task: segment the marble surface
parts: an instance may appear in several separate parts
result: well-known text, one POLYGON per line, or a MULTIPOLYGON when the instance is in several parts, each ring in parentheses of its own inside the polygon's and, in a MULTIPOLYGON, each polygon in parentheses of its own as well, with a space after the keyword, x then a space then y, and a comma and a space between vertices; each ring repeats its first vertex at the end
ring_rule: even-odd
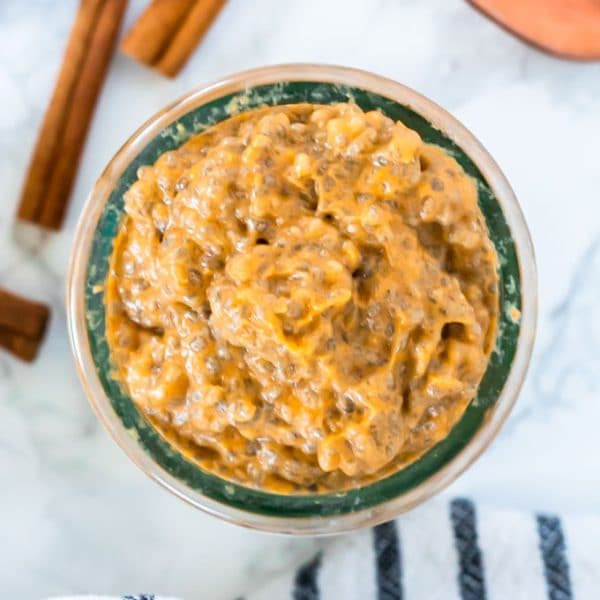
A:
MULTIPOLYGON (((2 0, 0 7, 0 178, 3 190, 0 206, 0 285, 52 304, 53 315, 49 334, 37 362, 30 367, 0 353, 0 580, 4 598, 29 600, 60 593, 156 591, 189 598, 229 599, 307 555, 323 541, 268 536, 230 526, 192 509, 147 479, 109 439, 91 412, 76 375, 68 345, 63 302, 65 274, 77 215, 94 180, 116 149, 137 126, 166 103, 203 82, 237 70, 269 63, 304 61, 338 63, 373 70, 416 88, 454 113, 482 140, 504 169, 521 202, 532 233, 538 261, 540 297, 539 333, 529 376, 513 415, 492 447, 446 494, 467 494, 495 505, 563 511, 600 512, 600 311, 600 173, 597 148, 600 135, 600 64, 578 64, 558 60, 534 51, 484 19, 461 0, 232 0, 178 80, 167 81, 116 54, 92 127, 64 230, 43 236, 31 247, 15 232, 13 216, 25 168, 48 99, 75 8, 75 0, 2 0)), ((126 17, 128 26, 144 4, 133 0, 126 17)))

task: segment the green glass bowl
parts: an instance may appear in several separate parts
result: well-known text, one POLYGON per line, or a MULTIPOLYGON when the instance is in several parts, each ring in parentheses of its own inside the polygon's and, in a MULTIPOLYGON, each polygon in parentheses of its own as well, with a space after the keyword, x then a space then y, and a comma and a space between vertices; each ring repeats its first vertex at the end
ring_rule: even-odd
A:
POLYGON ((369 73, 341 67, 310 65, 283 65, 242 72, 198 89, 163 110, 144 124, 114 156, 93 189, 84 208, 75 237, 69 274, 67 306, 71 341, 81 380, 100 421, 123 449, 147 474, 182 498, 204 510, 235 523, 262 530, 300 534, 336 533, 382 522, 424 501, 458 476, 490 443, 513 406, 526 372, 534 338, 537 304, 535 263, 530 237, 516 198, 501 171, 479 142, 454 118, 432 102, 400 84, 369 73), (306 102, 324 104, 352 101, 365 110, 375 109, 417 131, 426 142, 436 144, 447 150, 476 182, 480 205, 499 257, 500 305, 497 342, 476 397, 448 436, 411 465, 384 479, 361 488, 337 493, 293 495, 268 493, 229 482, 205 471, 170 445, 138 410, 120 383, 113 378, 114 370, 105 336, 104 287, 114 240, 123 217, 123 193, 134 183, 139 166, 153 164, 163 152, 176 148, 193 135, 237 112, 263 106, 306 102))

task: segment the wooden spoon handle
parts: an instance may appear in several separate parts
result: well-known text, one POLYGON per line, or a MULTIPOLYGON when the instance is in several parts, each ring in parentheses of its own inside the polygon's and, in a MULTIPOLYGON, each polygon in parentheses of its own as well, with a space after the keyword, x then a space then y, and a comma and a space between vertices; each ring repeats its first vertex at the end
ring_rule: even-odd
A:
POLYGON ((476 8, 513 34, 540 49, 565 58, 577 60, 600 60, 600 0, 467 0, 476 8))

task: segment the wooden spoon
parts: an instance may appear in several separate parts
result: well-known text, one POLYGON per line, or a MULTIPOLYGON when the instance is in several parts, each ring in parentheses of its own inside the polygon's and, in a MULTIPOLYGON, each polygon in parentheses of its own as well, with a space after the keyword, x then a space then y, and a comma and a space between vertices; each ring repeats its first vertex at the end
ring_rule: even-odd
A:
POLYGON ((600 60, 600 0, 467 0, 476 8, 513 34, 540 49, 564 58, 576 60, 600 60))

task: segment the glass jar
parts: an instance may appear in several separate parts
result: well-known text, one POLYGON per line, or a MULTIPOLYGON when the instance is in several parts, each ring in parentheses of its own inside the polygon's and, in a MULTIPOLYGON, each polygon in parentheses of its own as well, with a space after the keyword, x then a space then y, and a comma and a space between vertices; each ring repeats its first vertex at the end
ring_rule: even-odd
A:
POLYGON ((520 207, 508 182, 493 159, 467 129, 439 106, 403 85, 368 72, 348 68, 308 64, 272 66, 242 72, 203 86, 168 106, 143 124, 113 157, 87 199, 75 236, 68 279, 67 308, 71 342, 83 387, 100 421, 118 444, 144 472, 179 497, 209 513, 239 525, 266 531, 295 534, 334 534, 384 522, 419 504, 449 484, 486 449, 505 421, 517 397, 527 370, 534 339, 537 309, 536 271, 532 244, 520 207), (425 141, 448 149, 467 173, 477 181, 479 203, 499 257, 500 307, 497 343, 476 396, 448 436, 414 462, 390 476, 359 488, 333 493, 286 495, 265 492, 227 481, 205 471, 167 442, 139 411, 114 376, 105 336, 104 285, 114 240, 123 215, 123 194, 135 180, 138 167, 155 162, 159 155, 184 143, 190 136, 238 111, 262 106, 306 102, 326 104, 352 100, 366 110, 376 109, 416 130, 425 141))

